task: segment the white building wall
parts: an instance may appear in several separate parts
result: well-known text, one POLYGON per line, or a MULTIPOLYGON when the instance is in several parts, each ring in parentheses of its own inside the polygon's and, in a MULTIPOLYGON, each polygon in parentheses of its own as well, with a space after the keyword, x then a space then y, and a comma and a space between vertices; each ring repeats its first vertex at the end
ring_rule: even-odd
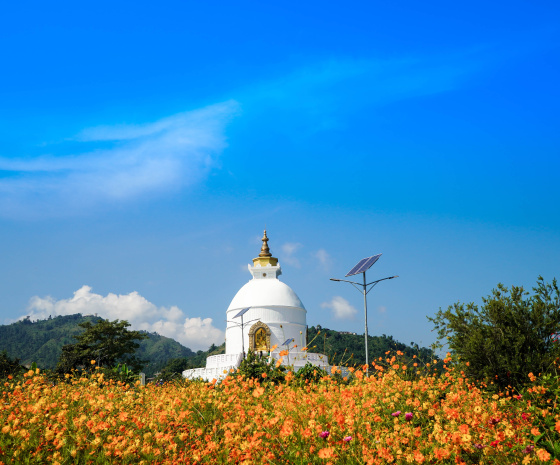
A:
POLYGON ((243 315, 243 343, 240 336, 241 334, 241 318, 233 318, 242 309, 231 309, 227 311, 226 344, 226 354, 237 354, 242 352, 243 347, 246 353, 249 349, 249 333, 253 325, 259 321, 267 325, 271 331, 271 347, 275 345, 279 347, 289 338, 293 338, 294 342, 290 346, 297 344, 299 348, 306 345, 306 310, 302 308, 298 308, 277 306, 271 306, 267 307, 262 307, 252 308, 243 315))

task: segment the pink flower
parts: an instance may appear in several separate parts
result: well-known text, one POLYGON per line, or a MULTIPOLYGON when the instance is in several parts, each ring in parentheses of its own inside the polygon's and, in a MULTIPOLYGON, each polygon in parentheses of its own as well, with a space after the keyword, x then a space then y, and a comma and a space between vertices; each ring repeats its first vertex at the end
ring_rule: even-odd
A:
POLYGON ((412 420, 413 416, 413 413, 409 412, 408 411, 405 415, 405 420, 408 421, 412 420))
POLYGON ((401 411, 395 411, 397 412, 393 412, 391 415, 394 417, 398 417, 401 413, 401 411))
POLYGON ((326 431, 322 431, 319 435, 321 438, 326 439, 330 434, 330 432, 325 430, 326 431))
POLYGON ((534 446, 533 445, 529 445, 522 451, 526 454, 527 454, 531 453, 534 449, 534 446))
POLYGON ((343 438, 343 441, 348 442, 352 440, 352 436, 347 436, 343 438))

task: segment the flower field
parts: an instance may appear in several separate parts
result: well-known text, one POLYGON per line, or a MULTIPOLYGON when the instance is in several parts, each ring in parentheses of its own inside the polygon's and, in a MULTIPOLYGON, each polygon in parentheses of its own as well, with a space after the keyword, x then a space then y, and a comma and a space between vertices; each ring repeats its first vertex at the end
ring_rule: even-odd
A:
POLYGON ((27 372, 21 380, 9 379, 2 387, 0 446, 0 464, 20 463, 91 464, 120 463, 199 463, 374 464, 397 463, 495 463, 499 464, 560 463, 560 419, 554 382, 531 375, 532 386, 521 394, 509 392, 495 394, 484 391, 465 380, 460 372, 446 365, 436 374, 428 364, 420 373, 414 363, 405 364, 398 356, 375 361, 367 378, 359 369, 349 381, 327 376, 317 382, 301 381, 289 373, 284 383, 276 385, 263 378, 259 380, 229 377, 220 383, 180 382, 143 386, 107 381, 99 370, 54 384, 38 370, 27 372))

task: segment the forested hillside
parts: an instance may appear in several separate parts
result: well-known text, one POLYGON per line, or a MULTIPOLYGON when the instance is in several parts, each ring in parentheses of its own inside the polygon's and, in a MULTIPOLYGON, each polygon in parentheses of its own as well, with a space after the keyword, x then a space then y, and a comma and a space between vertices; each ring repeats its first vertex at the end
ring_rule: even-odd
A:
MULTIPOLYGON (((309 327, 307 337, 309 352, 322 353, 329 357, 329 363, 333 365, 361 365, 365 363, 364 334, 340 332, 320 327, 322 326, 318 325, 309 327)), ((386 351, 402 351, 407 358, 411 358, 415 355, 421 360, 427 361, 433 356, 432 350, 424 347, 420 347, 413 342, 409 345, 397 341, 391 336, 381 335, 383 336, 368 336, 368 353, 370 362, 379 357, 385 357, 386 351)))
MULTIPOLYGON (((45 369, 55 369, 63 345, 76 343, 73 337, 83 331, 79 324, 89 320, 93 323, 102 318, 91 316, 83 316, 79 314, 63 316, 33 322, 27 319, 8 325, 0 325, 0 351, 5 350, 11 358, 19 358, 21 363, 25 365, 36 361, 38 367, 45 369)), ((200 360, 204 359, 204 366, 207 351, 194 352, 172 339, 153 333, 147 333, 149 337, 139 342, 140 346, 136 354, 140 359, 147 360, 148 364, 144 369, 147 375, 151 376, 162 369, 171 358, 183 358, 192 359, 192 365, 200 365, 200 360)))
MULTIPOLYGON (((74 336, 84 331, 78 324, 88 321, 95 323, 100 317, 76 315, 62 316, 33 322, 27 319, 8 325, 0 326, 0 351, 5 350, 10 358, 18 358, 22 364, 27 365, 34 362, 43 369, 55 369, 61 352, 62 346, 75 343, 74 336)), ((225 343, 218 347, 212 345, 208 351, 200 351, 195 352, 172 339, 153 333, 147 333, 149 337, 139 342, 140 346, 136 354, 138 358, 149 361, 143 370, 149 377, 160 371, 170 362, 181 365, 181 369, 205 366, 207 356, 225 352, 225 343)), ((357 365, 365 363, 364 344, 363 335, 339 332, 318 326, 308 327, 308 339, 309 351, 327 354, 331 364, 357 365)), ((386 353, 384 352, 400 350, 408 357, 415 355, 421 359, 429 359, 432 355, 432 351, 426 348, 422 348, 415 344, 409 345, 396 341, 390 336, 369 336, 368 342, 370 362, 386 353)))

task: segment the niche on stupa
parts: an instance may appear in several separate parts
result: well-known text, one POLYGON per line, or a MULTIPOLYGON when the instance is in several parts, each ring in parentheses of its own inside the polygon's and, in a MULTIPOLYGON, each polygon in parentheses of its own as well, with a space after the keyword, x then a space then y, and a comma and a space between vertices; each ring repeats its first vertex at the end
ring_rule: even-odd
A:
POLYGON ((249 331, 249 345, 250 349, 254 352, 260 352, 269 351, 271 346, 271 331, 269 327, 265 324, 259 321, 252 326, 249 331))

